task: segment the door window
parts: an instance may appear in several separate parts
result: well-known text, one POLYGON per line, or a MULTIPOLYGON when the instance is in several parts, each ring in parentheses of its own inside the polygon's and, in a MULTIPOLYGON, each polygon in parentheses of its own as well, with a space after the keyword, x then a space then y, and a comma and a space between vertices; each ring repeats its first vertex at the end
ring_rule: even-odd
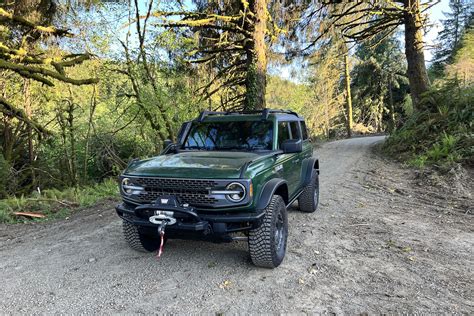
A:
POLYGON ((308 139, 308 135, 306 126, 305 121, 301 121, 301 125, 302 135, 303 140, 304 140, 308 139))
POLYGON ((292 121, 294 122, 290 122, 291 135, 291 139, 301 139, 300 134, 298 126, 298 122, 296 121, 292 121))
POLYGON ((281 144, 286 140, 290 139, 290 131, 289 122, 279 122, 278 125, 278 145, 279 149, 281 148, 281 144))

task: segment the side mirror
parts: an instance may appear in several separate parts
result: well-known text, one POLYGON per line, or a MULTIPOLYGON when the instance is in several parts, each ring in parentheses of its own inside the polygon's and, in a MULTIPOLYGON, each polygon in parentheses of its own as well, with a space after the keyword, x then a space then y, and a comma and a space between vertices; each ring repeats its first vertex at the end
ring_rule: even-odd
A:
POLYGON ((165 141, 164 139, 163 146, 163 150, 164 150, 170 146, 172 143, 173 145, 173 141, 168 139, 166 139, 165 141))
POLYGON ((302 140, 300 139, 292 139, 288 140, 285 140, 281 145, 281 150, 283 150, 283 153, 295 153, 302 152, 302 140))

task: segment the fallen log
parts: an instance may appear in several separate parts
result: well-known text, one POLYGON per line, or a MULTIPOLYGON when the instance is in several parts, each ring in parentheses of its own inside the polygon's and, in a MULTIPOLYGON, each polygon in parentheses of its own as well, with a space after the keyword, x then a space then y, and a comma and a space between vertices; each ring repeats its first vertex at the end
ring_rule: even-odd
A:
POLYGON ((34 218, 45 218, 45 215, 37 213, 27 212, 14 212, 13 215, 20 216, 24 216, 34 218))

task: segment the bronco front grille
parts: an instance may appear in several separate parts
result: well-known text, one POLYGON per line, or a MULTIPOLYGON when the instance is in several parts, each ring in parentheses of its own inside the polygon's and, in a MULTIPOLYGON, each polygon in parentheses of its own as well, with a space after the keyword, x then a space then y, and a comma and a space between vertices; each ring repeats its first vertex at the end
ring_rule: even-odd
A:
POLYGON ((145 191, 141 193, 137 196, 139 202, 145 203, 149 203, 155 200, 162 195, 173 195, 179 197, 183 203, 187 203, 191 205, 214 205, 217 201, 217 199, 209 195, 209 190, 210 190, 219 184, 215 181, 211 180, 193 179, 161 178, 156 178, 149 177, 145 178, 138 178, 134 179, 134 182, 144 187, 145 191))

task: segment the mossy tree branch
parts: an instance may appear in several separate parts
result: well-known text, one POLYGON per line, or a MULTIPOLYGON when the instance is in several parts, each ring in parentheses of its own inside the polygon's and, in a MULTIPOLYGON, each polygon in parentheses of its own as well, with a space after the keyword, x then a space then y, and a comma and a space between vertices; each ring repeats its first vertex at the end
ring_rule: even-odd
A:
POLYGON ((26 27, 34 32, 39 33, 46 36, 56 36, 65 37, 63 36, 71 37, 74 35, 68 31, 70 30, 63 29, 59 29, 52 26, 42 26, 34 23, 20 16, 15 15, 1 8, 0 9, 0 23, 4 24, 5 22, 10 23, 14 25, 26 27))
MULTIPOLYGON (((53 82, 47 79, 47 77, 50 77, 66 83, 69 83, 75 85, 80 85, 93 84, 98 82, 98 78, 74 79, 69 77, 59 72, 44 68, 41 67, 25 65, 13 63, 5 60, 0 59, 0 69, 10 70, 19 74, 20 76, 30 78, 39 81, 48 85, 49 86, 54 86, 53 82)), ((60 67, 60 62, 57 66, 60 67)))
POLYGON ((52 133, 46 129, 37 122, 35 120, 29 119, 25 112, 21 109, 18 109, 4 98, 0 96, 0 112, 9 117, 14 117, 24 122, 30 126, 39 133, 46 135, 50 135, 52 133))
MULTIPOLYGON (((16 34, 16 39, 1 38, 4 42, 0 42, 0 70, 5 70, 9 72, 15 73, 24 78, 31 79, 49 86, 55 86, 55 80, 74 85, 84 85, 98 83, 98 78, 92 78, 78 79, 69 77, 66 73, 65 68, 81 64, 85 61, 91 59, 91 55, 87 53, 83 54, 72 54, 53 57, 45 56, 44 52, 39 48, 35 49, 34 41, 44 38, 54 37, 71 37, 74 35, 68 31, 70 30, 58 28, 48 25, 42 25, 34 22, 22 16, 10 12, 5 9, 0 7, 0 25, 16 34)), ((24 122, 40 134, 50 134, 47 130, 42 127, 22 110, 18 109, 9 101, 2 97, 0 101, 1 106, 0 110, 5 116, 14 117, 24 122)))

